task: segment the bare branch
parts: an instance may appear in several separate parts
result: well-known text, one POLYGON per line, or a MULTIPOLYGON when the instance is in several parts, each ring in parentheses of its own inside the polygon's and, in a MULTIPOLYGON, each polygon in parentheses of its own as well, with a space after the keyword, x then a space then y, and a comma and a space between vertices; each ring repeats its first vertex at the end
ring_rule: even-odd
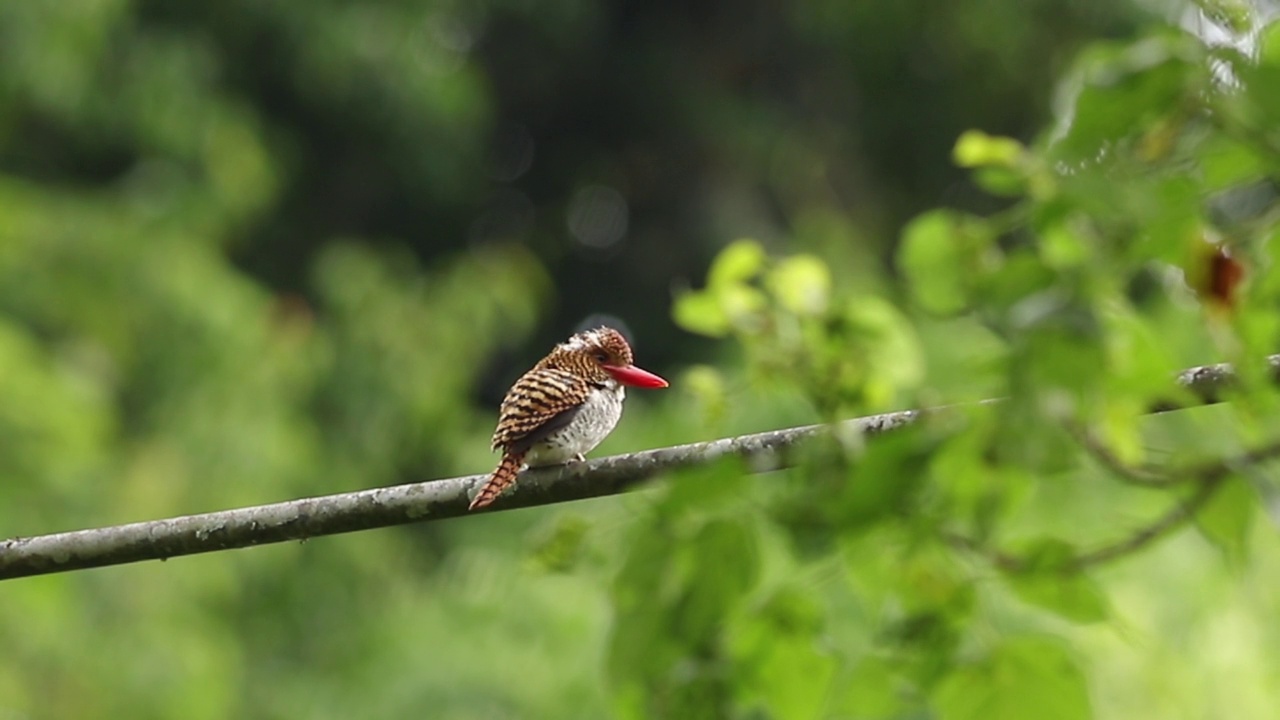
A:
MULTIPOLYGON (((487 480, 488 475, 472 475, 146 522, 0 541, 0 580, 238 548, 467 515, 468 493, 487 480)), ((832 428, 806 426, 609 457, 582 463, 526 470, 515 488, 494 504, 493 510, 507 510, 615 494, 643 480, 666 471, 708 463, 725 456, 748 457, 752 471, 761 472, 787 465, 787 451, 799 442, 832 428)), ((907 425, 924 413, 913 410, 849 420, 837 426, 837 431, 876 434, 907 425)))
MULTIPOLYGON (((253 546, 409 523, 450 518, 467 514, 468 492, 488 478, 484 475, 473 475, 146 522, 0 541, 0 580, 253 546)), ((906 426, 932 410, 912 410, 845 421, 831 428, 820 426, 800 427, 610 457, 579 464, 525 471, 516 490, 495 503, 494 510, 515 509, 614 494, 657 474, 680 468, 704 464, 726 456, 750 458, 753 472, 787 466, 788 450, 803 440, 828 431, 873 435, 906 426)), ((1151 412, 1161 412, 1194 402, 1217 403, 1235 376, 1228 365, 1216 365, 1186 370, 1178 379, 1186 391, 1182 402, 1162 401, 1151 412)), ((1280 369, 1280 355, 1269 358, 1273 373, 1280 369)))

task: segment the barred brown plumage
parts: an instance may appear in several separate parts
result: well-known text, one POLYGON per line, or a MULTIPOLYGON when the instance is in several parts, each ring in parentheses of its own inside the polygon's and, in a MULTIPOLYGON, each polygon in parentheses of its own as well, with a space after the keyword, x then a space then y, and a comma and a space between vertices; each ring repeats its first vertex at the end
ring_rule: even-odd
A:
POLYGON ((477 509, 490 504, 509 486, 515 482, 522 466, 559 464, 574 459, 580 460, 612 431, 619 419, 625 394, 624 385, 652 388, 666 387, 668 382, 657 376, 634 366, 631 348, 621 333, 611 328, 602 327, 577 334, 555 348, 512 386, 502 402, 498 424, 492 439, 492 448, 504 452, 499 465, 470 503, 469 509, 477 509))
POLYGON ((492 448, 495 450, 526 438, 530 432, 559 414, 585 402, 591 386, 584 380, 565 370, 535 367, 520 378, 508 392, 503 402, 499 422, 492 439, 492 448))

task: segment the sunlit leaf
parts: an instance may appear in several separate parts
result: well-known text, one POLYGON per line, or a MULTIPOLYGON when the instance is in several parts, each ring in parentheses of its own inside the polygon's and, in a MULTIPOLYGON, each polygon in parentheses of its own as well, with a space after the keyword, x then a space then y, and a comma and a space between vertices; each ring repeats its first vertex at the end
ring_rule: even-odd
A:
POLYGON ((1203 145, 1198 154, 1205 190, 1216 191, 1260 179, 1266 173, 1266 164, 1257 151, 1236 139, 1224 136, 1213 136, 1203 145))
POLYGON ((1029 189, 1035 187, 1023 174, 1002 166, 984 166, 974 169, 973 176, 975 183, 986 192, 999 197, 1016 197, 1027 193, 1029 189))
POLYGON ((1029 603, 1050 611, 1072 621, 1082 623, 1092 623, 1106 620, 1109 615, 1109 605, 1101 586, 1090 576, 1082 572, 1007 572, 1004 576, 1009 585, 1020 598, 1029 603))
POLYGON ((1091 257, 1091 249, 1085 238, 1065 224, 1054 224, 1042 230, 1040 244, 1041 254, 1047 266, 1057 269, 1064 269, 1079 266, 1091 257))
POLYGON ((820 634, 824 627, 826 607, 805 588, 795 585, 786 585, 776 590, 760 607, 749 614, 734 634, 734 654, 743 671, 738 690, 746 706, 759 705, 769 709, 777 717, 819 717, 825 705, 837 664, 836 654, 824 646, 820 634))
POLYGON ((731 325, 723 307, 716 296, 709 291, 686 291, 676 298, 673 307, 673 316, 676 323, 688 331, 715 337, 721 337, 729 332, 731 325))
POLYGON ((953 158, 957 165, 964 167, 996 166, 1011 167, 1016 166, 1023 157, 1025 150, 1022 144, 1011 138, 992 136, 977 130, 967 130, 959 137, 953 151, 953 158))
POLYGON ((844 716, 874 720, 900 717, 905 706, 903 681, 887 661, 873 656, 862 658, 849 676, 839 679, 839 693, 836 697, 834 711, 844 716))
POLYGON ((1280 65, 1280 23, 1272 22, 1261 30, 1258 44, 1260 49, 1257 56, 1260 63, 1267 65, 1280 65))
POLYGON ((767 258, 764 248, 759 242, 748 239, 735 241, 724 248, 716 257, 709 271, 708 278, 708 287, 717 290, 732 284, 741 283, 756 277, 764 268, 767 258))
POLYGON ((705 422, 708 426, 715 426, 723 419, 727 406, 726 390, 724 377, 716 368, 706 365, 696 365, 685 371, 677 384, 681 392, 690 396, 702 409, 705 422))
POLYGON ((947 314, 961 310, 967 302, 967 281, 965 275, 969 255, 959 230, 957 215, 948 211, 934 211, 917 217, 905 228, 897 261, 907 277, 913 298, 922 307, 934 313, 947 314))
POLYGON ((716 289, 716 298, 731 325, 740 329, 751 329, 761 312, 767 307, 768 302, 763 292, 755 287, 743 284, 729 284, 716 289))
POLYGON ((1246 483, 1238 478, 1232 478, 1224 483, 1195 517, 1196 526, 1205 537, 1217 546, 1233 561, 1243 560, 1246 555, 1248 534, 1252 524, 1258 502, 1257 493, 1246 483))
POLYGON ((921 345, 909 320, 893 305, 878 297, 862 297, 851 301, 847 310, 852 324, 868 335, 867 354, 870 367, 867 383, 883 384, 886 400, 891 399, 894 391, 914 387, 923 379, 925 369, 921 345))
POLYGON ((932 693, 931 704, 940 720, 1024 720, 1031 717, 1047 720, 1084 720, 1092 716, 1086 681, 1079 667, 1061 642, 1045 637, 1022 637, 1006 640, 998 645, 979 661, 960 668, 944 679, 932 693))
POLYGON ((831 289, 831 276, 826 264, 815 256, 802 254, 788 257, 782 260, 768 274, 768 286, 783 307, 792 312, 803 315, 814 315, 823 312, 828 306, 831 289))
POLYGON ((770 632, 763 629, 752 636, 740 662, 744 672, 740 692, 746 706, 760 705, 768 709, 772 717, 787 718, 820 718, 827 701, 837 664, 833 654, 824 650, 816 638, 804 635, 770 632))

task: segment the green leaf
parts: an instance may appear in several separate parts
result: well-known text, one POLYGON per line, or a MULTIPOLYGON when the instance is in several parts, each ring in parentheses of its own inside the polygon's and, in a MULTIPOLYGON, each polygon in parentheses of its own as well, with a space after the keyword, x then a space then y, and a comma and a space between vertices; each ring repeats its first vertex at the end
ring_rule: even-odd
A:
POLYGON ((917 494, 920 490, 927 467, 930 448, 920 425, 916 424, 876 438, 866 446, 862 454, 854 463, 852 475, 841 490, 838 505, 832 506, 844 526, 851 532, 863 532, 894 514, 908 516, 912 514, 918 501, 917 494))
POLYGON ((1265 176, 1267 168, 1263 158, 1249 146, 1235 139, 1224 136, 1213 136, 1205 142, 1198 152, 1199 164, 1205 190, 1216 191, 1258 180, 1265 176))
POLYGON ((1025 573, 1006 573, 1005 578, 1009 585, 1022 600, 1078 623, 1092 623, 1106 620, 1109 616, 1109 604, 1101 587, 1092 577, 1081 572, 1052 573, 1040 572, 1025 573))
POLYGON ((804 586, 788 585, 777 589, 764 604, 758 614, 760 618, 767 620, 773 633, 792 634, 815 637, 822 631, 825 621, 824 608, 817 599, 804 586))
POLYGON ((676 298, 673 307, 673 318, 678 325, 688 331, 713 337, 722 337, 728 334, 731 326, 728 318, 718 299, 706 290, 684 292, 676 298))
POLYGON ((925 374, 923 349, 911 323, 894 305, 878 297, 868 296, 850 301, 847 311, 851 325, 858 328, 868 339, 865 344, 868 367, 865 382, 870 403, 874 408, 892 400, 897 391, 915 387, 922 381, 925 374))
POLYGON ((531 559, 536 565, 549 572, 570 572, 577 566, 584 553, 586 537, 590 530, 590 524, 580 516, 568 514, 557 519, 553 526, 546 531, 544 535, 534 541, 531 555, 531 559))
POLYGON ((968 130, 959 137, 953 151, 953 159, 958 166, 970 168, 988 166, 1015 167, 1020 163, 1025 153, 1025 147, 1016 140, 1005 137, 992 136, 978 130, 968 130))
POLYGON ((1253 14, 1250 3, 1243 0, 1193 0, 1194 4, 1200 9, 1209 20, 1235 34, 1243 35, 1249 32, 1253 26, 1253 14))
POLYGON ((1235 561, 1244 560, 1247 548, 1247 540, 1258 499, 1254 490, 1247 483, 1234 477, 1225 482, 1195 517, 1196 525, 1204 537, 1220 548, 1229 559, 1235 561))
POLYGON ((768 306, 768 302, 764 294, 758 288, 745 284, 732 284, 716 288, 716 297, 724 314, 732 326, 741 330, 753 330, 761 312, 768 306))
POLYGON ((965 276, 968 266, 970 253, 965 247, 966 242, 959 227, 960 219, 954 211, 936 210, 917 217, 905 228, 897 262, 907 277, 913 298, 923 309, 940 314, 950 314, 963 310, 967 301, 967 282, 965 276))
POLYGON ((818 315, 825 311, 829 303, 831 287, 831 274, 824 261, 813 255, 802 254, 789 257, 781 261, 768 275, 767 284, 773 294, 784 308, 799 315, 818 315))
POLYGON ((651 523, 628 544, 624 562, 613 582, 613 598, 616 620, 610 640, 608 664, 611 676, 617 679, 651 676, 659 673, 679 652, 666 626, 666 613, 672 598, 670 578, 675 545, 669 529, 658 523, 651 523))
POLYGON ((1039 720, 1083 720, 1092 717, 1086 682, 1083 674, 1062 643, 1046 637, 1022 637, 1004 641, 983 659, 952 672, 934 690, 931 703, 940 720, 1025 720, 1030 717, 1039 720))
POLYGON ((735 518, 719 518, 704 525, 687 549, 694 562, 694 569, 689 578, 686 591, 676 605, 678 636, 691 647, 700 649, 721 631, 725 619, 756 582, 759 570, 759 551, 755 529, 748 522, 735 518))
POLYGON ((979 285, 979 302, 992 305, 998 308, 1005 308, 1015 305, 1029 296, 1051 288, 1060 277, 1046 266, 1043 260, 1026 248, 1008 253, 998 268, 984 277, 979 285))
POLYGON ((849 675, 839 683, 839 694, 835 699, 836 705, 833 709, 838 717, 849 717, 867 720, 883 718, 894 718, 903 716, 904 705, 902 687, 903 681, 887 661, 874 657, 864 657, 849 675))
MULTIPOLYGON (((1255 133, 1269 132, 1280 116, 1280 47, 1280 24, 1274 24, 1262 34, 1261 52, 1257 62, 1247 58, 1241 58, 1231 64, 1232 70, 1240 78, 1241 90, 1225 108, 1235 112, 1236 118, 1246 129, 1255 133)), ((1275 161, 1274 152, 1269 154, 1272 165, 1275 161)))
POLYGON ((737 691, 745 705, 757 704, 765 706, 773 717, 786 718, 820 717, 835 673, 836 659, 821 643, 821 632, 825 623, 824 608, 811 594, 808 588, 783 585, 755 612, 751 613, 730 637, 732 655, 743 671, 739 674, 737 691))
POLYGON ((1031 184, 1022 172, 1018 172, 1002 166, 987 166, 976 168, 973 172, 973 178, 976 184, 990 194, 1001 197, 1017 197, 1026 193, 1031 184))
POLYGON ((665 489, 665 494, 652 508, 666 518, 680 518, 692 513, 722 508, 739 500, 744 492, 748 474, 744 467, 745 461, 740 457, 727 456, 711 464, 684 469, 674 474, 665 489))
POLYGON ((1188 97, 1202 91, 1206 65, 1201 58, 1203 51, 1195 39, 1184 34, 1169 33, 1146 38, 1142 42, 1122 45, 1098 45, 1083 55, 1077 71, 1076 94, 1068 100, 1075 107, 1068 128, 1052 150, 1067 163, 1092 163, 1108 156, 1107 150, 1118 141, 1140 135, 1162 119, 1180 111, 1188 97))
POLYGON ((1069 543, 1056 538, 1042 537, 1021 544, 1018 550, 1030 572, 1050 573, 1065 571, 1076 555, 1075 547, 1069 543))
POLYGON ((1063 223, 1057 223, 1047 227, 1041 231, 1040 244, 1041 256, 1046 266, 1059 270, 1076 267, 1088 261, 1093 253, 1083 237, 1063 223))
POLYGON ((742 694, 745 700, 762 704, 769 710, 769 717, 784 718, 821 718, 836 667, 836 658, 820 648, 818 641, 813 638, 795 635, 762 635, 743 662, 750 682, 743 683, 742 694))
POLYGON ((1261 65, 1280 65, 1280 23, 1270 23, 1259 35, 1259 50, 1257 58, 1261 65))
POLYGON ((988 409, 969 409, 973 425, 952 436, 930 459, 930 481, 950 518, 974 529, 974 535, 983 538, 988 537, 993 529, 1028 492, 1037 483, 1033 475, 1017 464, 998 461, 992 452, 991 434, 1003 431, 992 428, 995 420, 977 414, 988 409))
POLYGON ((759 242, 749 239, 740 239, 728 245, 718 254, 713 262, 708 275, 708 287, 715 291, 730 285, 743 283, 756 277, 763 269, 767 260, 767 255, 763 247, 759 242))
POLYGON ((1090 623, 1105 620, 1109 614, 1109 604, 1102 589, 1090 576, 1069 567, 1077 555, 1073 545, 1054 538, 1040 538, 1026 545, 1020 552, 1030 569, 1005 573, 1005 579, 1016 594, 1025 601, 1078 623, 1090 623))
POLYGON ((724 418, 727 406, 727 395, 724 378, 719 370, 709 365, 693 365, 682 374, 678 385, 682 393, 689 397, 702 410, 701 414, 704 425, 714 427, 724 418))

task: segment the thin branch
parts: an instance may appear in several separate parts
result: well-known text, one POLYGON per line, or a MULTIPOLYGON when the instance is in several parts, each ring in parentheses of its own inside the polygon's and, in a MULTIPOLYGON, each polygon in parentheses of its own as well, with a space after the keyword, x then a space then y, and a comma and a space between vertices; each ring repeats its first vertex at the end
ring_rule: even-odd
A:
MULTIPOLYGON (((1106 563, 1134 553, 1179 528, 1187 522, 1211 499, 1225 479, 1226 475, 1201 478, 1193 495, 1186 500, 1180 502, 1149 524, 1119 540, 1079 554, 1053 566, 1052 571, 1067 573, 1080 572, 1092 566, 1106 563)), ((948 531, 942 534, 943 540, 954 548, 980 556, 1003 571, 1014 573, 1028 572, 1037 566, 1031 557, 1006 551, 959 533, 948 531)))
MULTIPOLYGON (((0 580, 275 543, 416 522, 438 520, 467 515, 468 494, 486 480, 488 475, 473 475, 160 520, 0 541, 0 580)), ((751 471, 758 472, 787 466, 791 447, 822 432, 877 434, 907 426, 932 410, 912 410, 849 420, 832 427, 816 426, 800 427, 609 457, 584 463, 525 471, 515 491, 496 502, 494 510, 515 509, 615 494, 659 473, 704 464, 726 456, 747 457, 751 471)), ((1235 377, 1229 365, 1216 365, 1190 369, 1179 376, 1183 398, 1157 403, 1151 412, 1161 412, 1190 404, 1218 402, 1235 377)), ((1273 372, 1280 371, 1280 355, 1268 358, 1273 372)))
POLYGON ((1130 554, 1167 535, 1192 519, 1199 510, 1211 499, 1231 473, 1280 457, 1280 440, 1242 453, 1235 456, 1214 461, 1192 468, 1168 471, 1170 478, 1185 477, 1196 481, 1197 487, 1192 496, 1176 505, 1164 514, 1128 537, 1077 556, 1071 565, 1071 569, 1079 570, 1130 554))
POLYGON ((1170 534, 1194 518, 1195 514, 1208 502, 1222 485, 1227 475, 1213 475, 1200 480, 1195 491, 1190 498, 1177 504, 1153 522, 1127 537, 1115 542, 1078 555, 1065 568, 1074 571, 1080 571, 1092 566, 1108 562, 1133 553, 1149 545, 1156 540, 1170 534))
POLYGON ((1182 479, 1171 473, 1130 465, 1122 460, 1094 434, 1085 427, 1073 423, 1068 425, 1068 430, 1082 447, 1096 460, 1109 470, 1119 479, 1129 484, 1149 488, 1167 488, 1179 482, 1182 479))
MULTIPOLYGON (((1169 470, 1165 479, 1167 485, 1183 481, 1194 482, 1197 488, 1188 499, 1179 502, 1156 519, 1124 538, 1077 555, 1061 565, 1060 570, 1076 572, 1132 554, 1176 530, 1192 519, 1216 493, 1232 472, 1280 457, 1280 440, 1236 455, 1191 468, 1169 470)), ((945 532, 942 539, 954 547, 982 556, 1001 569, 1011 572, 1023 572, 1033 567, 1033 563, 1026 557, 1008 552, 955 532, 945 532)))

